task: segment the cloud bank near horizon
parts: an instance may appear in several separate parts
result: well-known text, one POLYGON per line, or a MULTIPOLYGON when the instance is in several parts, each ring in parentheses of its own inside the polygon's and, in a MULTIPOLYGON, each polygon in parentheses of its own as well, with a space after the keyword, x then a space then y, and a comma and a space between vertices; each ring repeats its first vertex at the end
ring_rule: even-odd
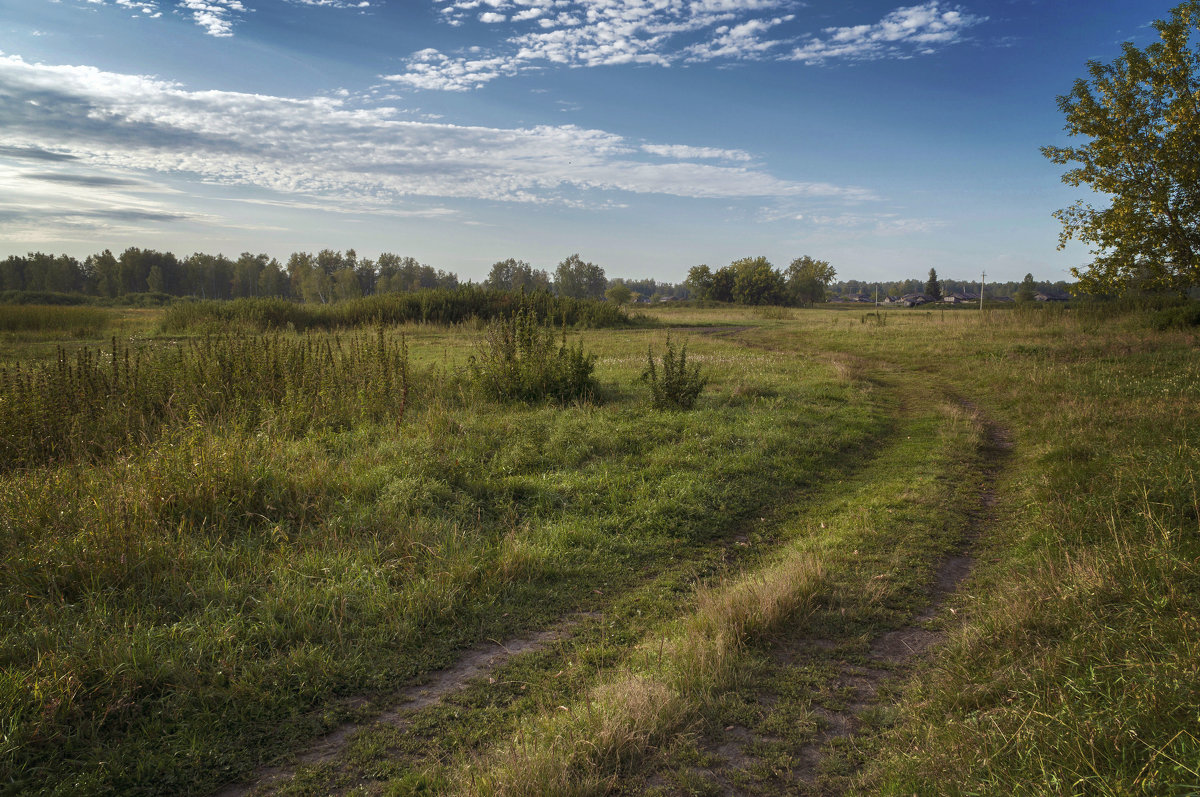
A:
POLYGON ((345 97, 294 98, 191 88, 152 77, 105 72, 93 67, 30 63, 15 55, 0 55, 0 110, 7 122, 0 134, 0 153, 32 167, 5 173, 2 182, 12 191, 58 186, 59 192, 139 188, 156 175, 176 175, 221 185, 258 187, 286 196, 320 197, 334 206, 347 203, 386 210, 404 198, 484 200, 600 208, 617 204, 627 195, 660 195, 696 199, 779 198, 856 203, 876 199, 870 189, 784 179, 768 173, 746 151, 627 139, 611 132, 569 125, 499 128, 407 120, 397 108, 357 108, 345 97))

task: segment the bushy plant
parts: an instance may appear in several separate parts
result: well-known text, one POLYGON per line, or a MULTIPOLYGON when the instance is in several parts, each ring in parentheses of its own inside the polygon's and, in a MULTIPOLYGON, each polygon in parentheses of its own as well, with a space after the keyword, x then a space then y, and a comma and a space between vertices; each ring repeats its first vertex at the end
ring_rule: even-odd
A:
POLYGON ((479 392, 491 399, 533 402, 549 400, 559 403, 592 399, 598 386, 593 376, 596 355, 584 352, 581 341, 572 346, 567 344, 565 326, 557 343, 554 331, 538 321, 534 308, 526 304, 512 317, 493 320, 486 328, 486 332, 469 361, 471 380, 479 392))
POLYGON ((699 364, 688 366, 686 344, 677 352, 668 334, 666 342, 666 350, 662 358, 661 367, 656 363, 652 348, 648 347, 647 353, 648 363, 641 377, 650 387, 653 407, 657 409, 680 410, 690 410, 707 383, 708 377, 702 373, 699 364))

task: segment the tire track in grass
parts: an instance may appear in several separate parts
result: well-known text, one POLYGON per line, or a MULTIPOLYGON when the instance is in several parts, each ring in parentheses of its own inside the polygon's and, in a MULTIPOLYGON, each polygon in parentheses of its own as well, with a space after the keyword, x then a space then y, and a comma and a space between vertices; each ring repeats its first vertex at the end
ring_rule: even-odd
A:
MULTIPOLYGON (((969 461, 956 462, 943 442, 944 470, 925 489, 952 482, 948 494, 956 500, 975 499, 974 508, 962 514, 953 542, 932 558, 923 605, 912 604, 907 619, 870 622, 870 600, 831 600, 825 608, 826 618, 801 619, 789 635, 778 635, 752 651, 742 687, 707 717, 708 729, 667 757, 667 764, 647 779, 631 778, 619 791, 663 795, 725 795, 840 794, 847 788, 865 752, 858 748, 859 734, 872 725, 886 723, 889 707, 904 675, 921 666, 946 632, 936 627, 956 611, 949 604, 973 568, 973 544, 987 523, 996 498, 995 485, 1010 446, 1007 431, 986 420, 972 403, 952 397, 953 404, 979 428, 969 461), (847 627, 838 634, 838 619, 847 619, 847 627), (855 603, 865 616, 854 618, 855 603)), ((869 597, 876 582, 892 580, 887 571, 870 575, 875 566, 869 563, 841 586, 869 597)), ((841 546, 853 545, 852 557, 869 543, 867 533, 849 534, 841 546)), ((868 469, 855 495, 884 487, 868 469)), ((889 468, 886 454, 875 471, 889 468)), ((850 508, 857 498, 844 500, 842 508, 850 508)), ((816 505, 813 511, 822 515, 828 508, 816 505)), ((830 525, 848 520, 834 517, 830 525)))

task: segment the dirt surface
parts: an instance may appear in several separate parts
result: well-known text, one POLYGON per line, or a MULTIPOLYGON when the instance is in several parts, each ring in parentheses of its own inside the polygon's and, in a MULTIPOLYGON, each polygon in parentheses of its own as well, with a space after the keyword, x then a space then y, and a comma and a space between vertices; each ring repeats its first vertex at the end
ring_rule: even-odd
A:
MULTIPOLYGON (((981 469, 984 481, 979 508, 969 515, 960 549, 938 563, 929 603, 905 625, 870 639, 864 656, 861 645, 804 636, 778 640, 769 652, 769 661, 758 672, 768 674, 754 690, 745 711, 758 720, 757 731, 736 723, 703 734, 695 761, 684 769, 653 774, 645 785, 648 792, 657 795, 841 795, 857 767, 854 745, 868 712, 886 712, 905 677, 922 664, 932 648, 945 638, 944 624, 932 622, 955 610, 947 605, 974 567, 973 547, 995 504, 994 484, 1011 444, 1004 429, 990 426, 981 469)), ((976 410, 969 402, 960 402, 969 409, 976 410)))
MULTIPOLYGON (((433 674, 429 682, 405 688, 385 705, 380 713, 367 721, 346 723, 320 738, 285 764, 261 769, 245 782, 229 785, 217 793, 217 797, 242 797, 270 792, 273 788, 289 780, 301 767, 318 765, 334 759, 345 749, 355 735, 367 728, 382 725, 402 728, 409 724, 414 713, 440 702, 449 695, 461 690, 472 680, 484 677, 504 664, 515 655, 540 649, 569 635, 578 621, 572 620, 555 629, 502 642, 493 641, 470 648, 450 667, 433 674)), ((347 702, 359 705, 368 705, 367 697, 347 702)))

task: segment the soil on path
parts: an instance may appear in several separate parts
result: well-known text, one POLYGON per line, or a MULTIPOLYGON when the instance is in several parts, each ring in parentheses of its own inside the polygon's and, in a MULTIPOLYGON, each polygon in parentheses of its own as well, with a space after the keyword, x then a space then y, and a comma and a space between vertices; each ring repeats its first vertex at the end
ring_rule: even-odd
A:
MULTIPOLYGON (((981 471, 984 483, 978 508, 969 514, 960 548, 938 564, 928 604, 905 625, 873 637, 863 650, 862 640, 838 640, 801 636, 774 641, 757 673, 761 677, 740 714, 746 719, 707 731, 698 742, 698 755, 684 755, 688 763, 655 773, 637 791, 655 795, 840 795, 847 789, 860 764, 853 747, 868 721, 886 715, 905 679, 926 662, 933 647, 946 637, 945 619, 955 613, 951 600, 974 567, 974 544, 990 518, 996 500, 994 485, 1011 445, 1006 430, 989 424, 981 471)), ((977 408, 965 401, 960 403, 975 412, 977 408)))
MULTIPOLYGON (((438 703, 448 696, 463 689, 473 680, 485 677, 505 664, 514 656, 538 650, 569 636, 578 619, 572 619, 553 629, 500 642, 492 640, 469 648, 452 666, 432 674, 428 682, 405 688, 388 700, 379 713, 364 721, 346 723, 322 737, 284 764, 262 768, 243 782, 229 785, 216 793, 216 797, 243 797, 270 793, 291 779, 300 768, 315 766, 334 760, 344 751, 359 732, 383 725, 399 728, 407 727, 415 713, 438 703)), ((348 701, 364 707, 369 701, 366 697, 348 701)))

